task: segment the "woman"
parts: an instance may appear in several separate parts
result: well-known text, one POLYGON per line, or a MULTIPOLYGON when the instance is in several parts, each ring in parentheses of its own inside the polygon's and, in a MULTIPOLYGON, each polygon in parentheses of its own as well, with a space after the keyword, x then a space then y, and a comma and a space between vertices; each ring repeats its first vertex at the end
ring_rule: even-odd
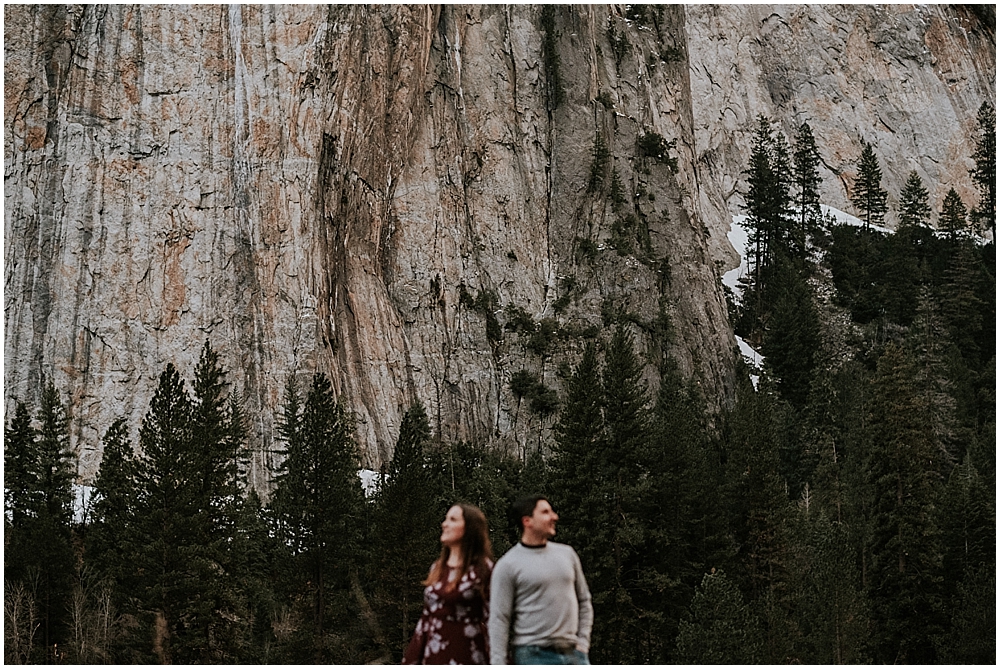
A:
POLYGON ((484 664, 489 662, 487 635, 489 585, 493 563, 487 520, 479 508, 465 504, 456 504, 449 509, 442 524, 440 557, 433 563, 428 577, 424 582, 424 608, 414 634, 404 654, 403 664, 484 664))

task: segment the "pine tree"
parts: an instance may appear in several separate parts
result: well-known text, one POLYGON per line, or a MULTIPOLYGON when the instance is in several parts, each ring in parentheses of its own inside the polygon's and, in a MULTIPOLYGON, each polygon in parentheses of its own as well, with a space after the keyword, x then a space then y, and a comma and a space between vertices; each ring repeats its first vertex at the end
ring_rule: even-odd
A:
POLYGON ((722 484, 721 469, 709 449, 704 404, 694 383, 683 378, 676 363, 668 357, 663 367, 655 409, 650 451, 647 465, 651 488, 641 501, 639 512, 646 527, 645 540, 638 552, 644 572, 633 597, 646 616, 639 644, 648 648, 649 662, 673 662, 674 644, 680 622, 705 573, 715 565, 721 564, 731 549, 717 495, 707 493, 719 489, 722 484))
POLYGON ((951 188, 944 199, 939 219, 939 228, 948 233, 950 240, 954 243, 959 235, 967 230, 967 211, 965 206, 955 189, 951 188))
POLYGON ((382 479, 376 496, 373 516, 372 555, 369 580, 375 587, 375 602, 394 662, 399 661, 408 639, 412 634, 422 606, 422 581, 439 550, 438 538, 440 519, 445 509, 442 498, 444 491, 440 474, 432 469, 424 451, 431 441, 430 425, 422 403, 416 402, 404 415, 392 458, 382 472, 382 479))
POLYGON ((749 595, 748 601, 760 618, 765 632, 762 651, 764 661, 770 663, 784 662, 791 658, 793 638, 790 614, 792 604, 789 586, 789 567, 791 556, 791 538, 788 525, 789 506, 784 483, 778 475, 782 441, 773 400, 763 377, 765 387, 756 393, 747 383, 739 389, 737 405, 725 416, 723 436, 726 449, 726 482, 724 489, 731 534, 739 547, 739 558, 733 566, 733 577, 749 595))
POLYGON ((752 144, 749 165, 746 171, 748 186, 746 197, 747 222, 750 228, 748 241, 752 249, 752 285, 758 304, 751 306, 759 319, 761 308, 759 302, 765 280, 766 272, 772 256, 772 246, 778 225, 777 218, 775 193, 778 187, 779 178, 774 171, 772 156, 773 136, 768 119, 760 115, 757 120, 757 127, 752 144))
POLYGON ((878 266, 880 259, 885 256, 885 235, 878 231, 847 225, 838 225, 833 228, 831 237, 833 242, 827 256, 833 275, 833 281, 837 291, 837 296, 850 307, 852 319, 859 323, 867 323, 881 316, 881 290, 878 266))
POLYGON ((781 396, 799 410, 806 405, 816 363, 815 357, 820 345, 819 321, 812 299, 812 292, 807 284, 786 265, 784 272, 776 275, 780 277, 781 295, 776 301, 764 338, 762 350, 767 365, 774 373, 781 396))
POLYGON ((245 439, 242 425, 234 420, 231 411, 239 406, 226 397, 225 373, 219 364, 218 356, 207 340, 203 346, 192 384, 189 455, 191 475, 195 477, 192 526, 196 534, 189 539, 203 571, 198 577, 199 585, 198 606, 187 622, 194 652, 205 661, 223 661, 236 659, 243 634, 236 622, 241 595, 237 592, 235 568, 240 558, 232 552, 242 495, 239 483, 239 466, 245 439))
POLYGON ((780 253, 791 259, 802 259, 805 252, 804 239, 797 240, 794 231, 795 226, 792 211, 793 200, 791 195, 794 177, 791 153, 786 137, 778 131, 772 136, 771 155, 771 170, 775 179, 774 188, 771 193, 774 232, 773 239, 775 257, 780 253))
POLYGON ((279 467, 272 507, 278 517, 283 541, 291 550, 294 572, 307 595, 312 634, 302 652, 315 661, 346 659, 343 654, 354 641, 347 639, 342 644, 333 644, 327 633, 331 623, 349 625, 353 618, 350 609, 350 580, 359 563, 359 534, 362 523, 363 495, 357 472, 359 464, 352 422, 345 408, 336 401, 330 381, 325 374, 316 373, 299 415, 298 400, 287 395, 281 430, 287 445, 286 458, 279 467))
MULTIPOLYGON (((581 534, 588 533, 584 527, 592 527, 587 521, 599 511, 588 506, 593 502, 587 494, 592 473, 599 471, 599 459, 604 449, 603 397, 600 388, 600 366, 596 344, 592 341, 587 343, 581 359, 566 384, 566 398, 562 406, 555 429, 556 440, 552 465, 553 471, 553 504, 558 508, 570 508, 580 510, 574 522, 581 526, 581 534)), ((591 528, 595 531, 605 531, 596 527, 591 528)))
POLYGON ((945 573, 948 579, 946 585, 949 595, 955 596, 958 585, 967 572, 983 567, 995 568, 995 491, 986 484, 973 464, 971 454, 966 454, 962 461, 952 469, 938 511, 939 524, 942 530, 945 547, 945 573))
POLYGON ((980 108, 978 113, 979 135, 976 139, 976 149, 973 156, 976 166, 970 173, 980 193, 980 200, 973 212, 973 219, 985 228, 992 230, 995 236, 996 204, 996 146, 995 109, 987 100, 980 108))
POLYGON ((72 519, 74 498, 72 489, 76 460, 69 446, 69 429, 67 415, 54 385, 50 380, 43 392, 37 419, 39 424, 37 444, 40 480, 40 488, 43 495, 38 515, 47 517, 60 526, 68 527, 72 519))
POLYGON ((881 188, 882 174, 872 145, 862 140, 862 152, 858 166, 858 174, 854 181, 854 191, 851 196, 851 201, 862 213, 862 218, 865 223, 865 230, 870 229, 872 225, 882 225, 887 208, 887 192, 881 188))
POLYGON ((242 624, 235 629, 241 634, 237 640, 239 644, 236 656, 239 662, 250 664, 274 663, 279 657, 275 657, 275 612, 280 609, 277 594, 276 574, 279 570, 278 563, 286 557, 272 531, 257 491, 250 488, 239 505, 235 522, 235 532, 232 549, 233 561, 230 568, 239 598, 239 607, 235 612, 242 624))
POLYGON ((648 584, 659 580, 654 566, 643 562, 641 550, 649 531, 642 513, 643 502, 650 491, 649 471, 651 423, 648 392, 630 334, 619 324, 608 347, 602 372, 597 369, 596 348, 589 344, 567 387, 567 398, 556 430, 558 438, 551 476, 554 507, 573 510, 562 522, 560 533, 581 555, 596 606, 608 622, 604 629, 595 631, 592 654, 598 662, 640 662, 653 651, 649 644, 630 642, 643 636, 642 621, 657 614, 638 601, 648 584))
POLYGON ((899 214, 899 226, 900 230, 906 227, 928 227, 931 211, 928 192, 916 171, 911 171, 900 195, 899 214))
POLYGON ((824 513, 806 506, 800 521, 805 535, 798 568, 802 575, 797 620, 801 629, 809 663, 826 665, 861 664, 868 661, 870 615, 848 529, 843 523, 831 523, 824 513))
MULTIPOLYGON (((437 511, 440 516, 453 502, 464 501, 477 505, 487 517, 492 535, 495 554, 499 555, 510 546, 503 535, 508 526, 504 521, 511 500, 516 495, 512 484, 517 481, 523 464, 519 458, 509 456, 501 451, 485 448, 466 441, 462 441, 428 449, 431 470, 438 473, 440 489, 444 490, 442 507, 437 511)), ((530 494, 537 494, 537 489, 532 489, 530 494)))
POLYGON ((206 340, 202 349, 192 385, 193 397, 191 412, 191 450, 196 462, 200 485, 199 524, 203 535, 199 538, 204 546, 227 535, 232 520, 233 506, 240 493, 238 486, 238 469, 241 432, 239 428, 233 429, 230 413, 230 406, 225 393, 224 372, 219 364, 218 355, 206 340))
POLYGON ((941 446, 935 442, 927 424, 927 411, 916 386, 913 364, 903 349, 891 343, 880 358, 874 383, 871 421, 872 449, 867 460, 870 481, 874 494, 872 535, 868 550, 871 556, 871 574, 868 580, 876 619, 882 622, 876 638, 877 650, 876 661, 889 662, 924 663, 936 661, 931 640, 943 630, 942 571, 942 549, 940 533, 934 518, 933 510, 940 496, 941 446))
POLYGON ((891 322, 909 326, 912 321, 916 307, 921 278, 917 248, 921 241, 920 237, 928 233, 924 228, 904 227, 893 235, 889 235, 884 239, 882 256, 876 264, 874 270, 878 286, 876 298, 881 307, 882 315, 891 322))
POLYGON ((33 427, 27 405, 16 401, 13 419, 5 428, 5 572, 5 582, 17 593, 16 597, 22 609, 31 611, 32 629, 12 641, 23 658, 39 659, 38 641, 47 662, 59 660, 54 650, 67 636, 67 613, 71 596, 75 557, 72 544, 73 498, 72 482, 75 474, 75 457, 69 446, 68 420, 58 392, 50 380, 44 388, 33 427))
MULTIPOLYGON (((296 378, 294 374, 288 376, 285 385, 282 404, 280 408, 277 423, 280 440, 284 443, 284 447, 277 448, 275 452, 279 459, 279 464, 271 472, 272 480, 276 487, 285 484, 290 490, 295 481, 290 481, 288 467, 283 464, 293 457, 297 460, 302 457, 300 436, 301 428, 302 400, 296 378)), ((282 529, 287 532, 287 527, 282 529)))
POLYGON ((298 464, 304 457, 301 435, 302 399, 296 374, 290 374, 286 380, 283 397, 276 420, 280 445, 275 448, 270 473, 274 488, 264 512, 275 541, 274 552, 269 561, 273 575, 276 617, 284 621, 276 630, 277 654, 283 661, 312 662, 314 657, 310 635, 296 624, 300 619, 312 617, 307 604, 301 602, 304 579, 299 563, 295 558, 299 550, 298 544, 293 544, 293 524, 296 520, 294 508, 302 492, 295 477, 299 475, 298 464))
POLYGON ((153 652, 161 662, 191 661, 185 631, 189 607, 199 592, 198 575, 204 565, 202 557, 190 555, 197 548, 191 544, 201 536, 195 521, 199 511, 197 505, 198 473, 191 468, 191 403, 184 384, 174 366, 169 362, 159 378, 158 385, 140 429, 141 456, 138 469, 139 504, 136 516, 138 539, 142 542, 135 566, 141 577, 138 593, 142 610, 149 612, 153 652))
POLYGON ((819 190, 822 182, 819 172, 820 157, 811 128, 807 122, 803 122, 797 131, 793 156, 793 171, 792 176, 796 191, 794 202, 799 210, 799 225, 796 233, 797 243, 804 254, 806 239, 818 226, 821 219, 820 196, 819 190))
POLYGON ((939 661, 944 664, 965 664, 990 665, 996 663, 996 567, 982 565, 964 572, 951 606, 951 626, 947 633, 934 640, 939 661))
POLYGON ((916 383, 921 400, 926 409, 925 417, 934 440, 943 448, 944 461, 949 467, 962 459, 963 443, 968 443, 969 435, 962 435, 958 419, 956 398, 960 393, 956 392, 956 381, 961 377, 961 373, 956 374, 955 363, 960 360, 960 355, 941 317, 939 302, 933 298, 929 289, 924 288, 921 292, 912 325, 905 341, 906 347, 913 359, 916 383))
POLYGON ((614 333, 607 351, 602 376, 604 399, 606 432, 610 450, 626 461, 641 462, 645 451, 650 420, 649 405, 650 400, 641 365, 635 353, 633 337, 620 323, 614 333))
POLYGON ((938 297, 942 318, 951 334, 952 341, 957 345, 968 370, 977 371, 982 364, 981 337, 984 328, 983 317, 983 301, 980 297, 979 280, 980 261, 977 257, 973 243, 969 239, 957 242, 944 276, 944 284, 940 287, 938 297))
POLYGON ((749 242, 751 249, 751 272, 744 298, 744 313, 749 322, 746 329, 753 333, 765 319, 772 306, 772 289, 777 282, 773 276, 778 257, 801 260, 804 256, 804 239, 797 238, 791 212, 792 203, 791 190, 794 178, 794 171, 790 161, 788 146, 784 136, 773 132, 769 120, 759 115, 751 150, 749 166, 746 171, 748 189, 745 195, 749 242))
POLYGON ((123 600, 135 592, 134 572, 136 541, 134 526, 138 500, 137 459, 128 436, 128 429, 124 418, 117 418, 103 437, 102 460, 94 485, 92 514, 93 518, 88 537, 87 559, 97 570, 99 576, 118 585, 117 591, 122 594, 117 603, 124 604, 123 600))
POLYGON ((603 402, 606 443, 601 466, 604 489, 604 521, 612 525, 609 542, 603 549, 604 556, 591 554, 590 564, 602 559, 606 566, 604 583, 595 580, 594 586, 607 603, 604 614, 610 618, 610 630, 602 635, 599 660, 614 663, 656 662, 665 660, 656 629, 662 625, 662 603, 652 593, 669 583, 660 563, 662 551, 643 549, 655 542, 651 534, 653 530, 644 503, 652 493, 654 465, 663 464, 651 448, 652 424, 651 400, 631 334, 620 323, 614 332, 606 353, 602 375, 603 402))
MULTIPOLYGON (((11 421, 5 426, 4 437, 4 480, 5 526, 9 531, 24 528, 29 519, 34 517, 38 505, 39 483, 38 479, 39 455, 35 431, 31 424, 30 410, 26 404, 15 399, 15 410, 11 421)), ((7 565, 13 564, 8 555, 7 565)))
POLYGON ((68 420, 58 392, 50 380, 44 388, 36 420, 38 426, 37 435, 39 496, 35 519, 29 532, 31 551, 28 563, 38 569, 40 589, 39 600, 42 629, 41 638, 46 648, 52 648, 63 633, 71 590, 74 559, 71 531, 74 498, 72 484, 75 473, 76 458, 69 446, 68 420))
POLYGON ((832 525, 841 529, 846 551, 853 555, 859 570, 863 589, 869 569, 869 562, 863 549, 869 541, 869 521, 872 502, 867 476, 866 457, 871 432, 867 429, 870 400, 870 374, 865 366, 851 359, 838 369, 825 371, 818 375, 812 391, 812 401, 807 412, 809 419, 808 427, 804 432, 808 435, 809 449, 816 453, 818 461, 811 483, 809 513, 815 516, 821 514, 829 518, 832 525))
POLYGON ((676 662, 683 664, 727 664, 738 665, 757 664, 763 661, 761 643, 762 633, 759 623, 746 604, 737 586, 721 570, 705 576, 690 606, 690 614, 681 621, 677 642, 676 662))
POLYGON ((4 429, 4 508, 4 661, 8 664, 20 664, 38 661, 38 577, 36 540, 41 494, 39 476, 39 457, 35 430, 31 423, 31 412, 26 404, 16 399, 14 414, 4 429))

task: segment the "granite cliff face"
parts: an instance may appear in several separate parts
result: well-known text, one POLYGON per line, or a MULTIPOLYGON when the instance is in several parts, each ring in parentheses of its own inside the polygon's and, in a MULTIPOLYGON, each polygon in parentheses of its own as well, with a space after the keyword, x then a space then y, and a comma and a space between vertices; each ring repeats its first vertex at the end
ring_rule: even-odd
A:
POLYGON ((889 198, 888 224, 895 226, 895 205, 909 172, 915 170, 929 189, 932 206, 939 210, 948 188, 955 187, 970 208, 979 198, 968 175, 978 106, 996 97, 995 15, 988 5, 981 16, 953 6, 933 5, 834 6, 756 5, 717 7, 703 5, 688 8, 687 23, 698 153, 704 176, 700 208, 707 220, 729 222, 725 213, 743 202, 737 192, 740 164, 745 166, 750 152, 746 129, 758 113, 775 119, 790 139, 804 120, 813 128, 823 161, 823 203, 852 213, 849 197, 863 140, 875 146, 889 198))
POLYGON ((624 312, 653 378, 660 355, 671 354, 716 407, 732 397, 734 342, 719 278, 735 261, 724 234, 741 203, 736 188, 749 151, 749 126, 760 112, 779 121, 787 131, 808 119, 826 162, 826 203, 848 210, 847 193, 861 139, 876 143, 893 196, 912 168, 937 187, 935 201, 952 185, 972 204, 970 141, 978 105, 995 95, 994 27, 943 6, 666 6, 641 17, 621 6, 558 7, 548 16, 534 6, 5 6, 5 398, 36 399, 49 378, 67 394, 82 480, 93 476, 100 462, 100 437, 116 415, 130 416, 136 428, 167 361, 189 377, 206 338, 219 352, 254 421, 255 481, 264 487, 275 412, 287 375, 326 371, 358 419, 358 433, 369 467, 389 456, 405 408, 419 398, 442 437, 530 449, 554 421, 511 394, 510 376, 523 368, 558 390, 560 365, 575 363, 586 337, 607 329, 605 315, 624 312), (639 146, 641 138, 674 140, 675 169, 639 146), (551 337, 531 340, 524 315, 551 337), (670 319, 672 337, 665 339, 661 312, 670 319))

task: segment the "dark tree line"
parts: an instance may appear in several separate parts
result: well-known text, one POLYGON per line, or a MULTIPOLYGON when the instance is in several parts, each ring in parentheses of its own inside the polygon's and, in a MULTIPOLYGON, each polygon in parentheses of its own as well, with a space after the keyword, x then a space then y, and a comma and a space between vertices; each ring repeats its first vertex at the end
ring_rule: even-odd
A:
MULTIPOLYGON (((5 663, 398 663, 421 610, 422 580, 437 552, 440 519, 451 502, 468 500, 486 511, 497 556, 516 540, 506 522, 508 500, 522 491, 548 494, 561 517, 558 539, 576 547, 591 586, 596 616, 591 655, 594 663, 987 663, 995 660, 995 246, 972 237, 961 198, 931 204, 921 178, 912 173, 898 199, 900 225, 893 235, 879 231, 881 198, 876 147, 864 145, 872 199, 855 201, 866 227, 831 226, 820 217, 817 137, 803 123, 790 146, 761 118, 747 175, 753 270, 737 312, 737 332, 760 345, 766 359, 756 388, 743 367, 734 405, 713 415, 699 389, 669 357, 638 346, 633 323, 621 314, 604 337, 581 344, 553 409, 554 440, 523 458, 437 438, 420 403, 407 410, 392 454, 367 497, 362 488, 353 422, 326 375, 290 376, 278 417, 280 449, 265 500, 246 485, 246 417, 214 350, 206 343, 190 382, 167 364, 133 445, 126 416, 114 422, 104 435, 103 458, 84 523, 73 519, 74 460, 59 391, 49 383, 37 411, 18 401, 5 426, 5 663), (834 305, 822 307, 815 294, 824 274, 833 277, 834 305), (829 327, 830 308, 847 315, 847 332, 829 327), (646 358, 661 365, 651 376, 646 358)), ((979 146, 989 144, 991 109, 984 108, 979 146)), ((971 218, 989 228, 986 202, 979 202, 971 218)), ((990 170, 985 149, 976 153, 977 175, 990 170)))
MULTIPOLYGON (((702 584, 737 604, 764 600, 761 615, 764 662, 989 662, 995 650, 995 550, 995 242, 982 242, 975 233, 992 228, 995 170, 995 122, 991 106, 981 108, 972 175, 982 195, 971 216, 954 188, 950 188, 936 213, 920 177, 912 172, 898 198, 898 227, 894 235, 879 230, 889 209, 875 147, 864 142, 851 199, 864 226, 832 226, 828 220, 806 232, 809 257, 804 264, 784 240, 791 239, 790 219, 804 216, 802 187, 783 181, 785 148, 766 119, 759 119, 748 172, 747 211, 753 253, 743 303, 737 306, 737 333, 758 344, 765 357, 765 371, 754 403, 771 398, 769 411, 757 416, 776 429, 768 437, 775 457, 755 470, 780 474, 780 483, 796 506, 790 535, 783 535, 780 507, 760 500, 766 522, 749 526, 747 537, 786 538, 790 545, 761 543, 747 554, 770 558, 761 567, 750 561, 749 583, 731 566, 724 577, 737 580, 741 601, 719 583, 702 584), (815 288, 828 271, 835 287, 834 306, 851 314, 847 340, 833 341, 817 310, 815 288), (816 611, 803 619, 803 599, 820 578, 837 588, 832 599, 849 615, 816 611), (815 646, 816 624, 833 614, 836 638, 815 646), (834 559, 841 577, 826 581, 824 559, 834 559), (766 572, 768 590, 752 587, 766 572), (969 600, 970 588, 981 593, 976 601, 969 600)), ((768 489, 766 474, 747 495, 748 500, 768 489)))

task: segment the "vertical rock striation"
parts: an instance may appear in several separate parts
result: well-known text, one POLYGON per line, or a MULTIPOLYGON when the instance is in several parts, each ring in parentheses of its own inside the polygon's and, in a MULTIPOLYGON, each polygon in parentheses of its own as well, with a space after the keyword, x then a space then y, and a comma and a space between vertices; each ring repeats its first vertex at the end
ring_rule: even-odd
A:
POLYGON ((973 202, 967 171, 976 109, 995 87, 995 37, 974 16, 941 6, 667 6, 638 15, 619 6, 554 7, 549 23, 534 6, 293 6, 7 5, 5 10, 5 398, 36 399, 46 379, 67 393, 83 480, 97 472, 102 431, 120 414, 137 429, 163 366, 172 361, 190 376, 203 340, 219 350, 254 422, 255 484, 265 489, 275 413, 287 375, 326 371, 358 419, 358 434, 370 467, 389 457, 404 409, 421 399, 441 436, 523 451, 543 442, 554 418, 510 392, 510 375, 523 369, 558 390, 560 365, 574 363, 583 343, 618 313, 631 325, 654 382, 660 355, 671 354, 716 407, 727 403, 733 388, 733 340, 719 277, 732 261, 725 239, 749 145, 748 125, 760 112, 780 121, 788 134, 804 119, 812 125, 827 167, 824 198, 843 209, 860 140, 877 144, 892 195, 913 168, 937 189, 953 187, 973 202), (640 139, 659 136, 672 142, 677 170, 640 148, 640 139), (525 316, 538 327, 547 339, 515 327, 525 316))

